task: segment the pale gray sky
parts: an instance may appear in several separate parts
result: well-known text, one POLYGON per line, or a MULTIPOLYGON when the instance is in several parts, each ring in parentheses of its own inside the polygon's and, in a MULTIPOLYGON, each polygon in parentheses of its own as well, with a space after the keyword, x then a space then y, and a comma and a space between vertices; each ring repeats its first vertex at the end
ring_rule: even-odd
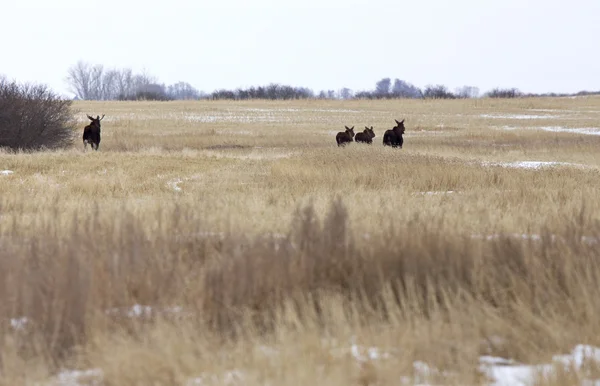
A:
POLYGON ((494 87, 516 87, 526 92, 600 90, 600 0, 396 0, 251 0, 194 1, 190 0, 147 1, 137 0, 21 0, 3 4, 0 19, 0 73, 12 79, 45 83, 60 93, 68 93, 64 80, 68 68, 79 60, 111 67, 129 67, 136 71, 146 70, 164 83, 186 81, 202 91, 266 84, 272 82, 309 87, 315 90, 348 87, 356 91, 373 88, 376 81, 384 77, 399 78, 420 86, 441 83, 452 89, 464 85, 478 86, 482 92, 494 87))

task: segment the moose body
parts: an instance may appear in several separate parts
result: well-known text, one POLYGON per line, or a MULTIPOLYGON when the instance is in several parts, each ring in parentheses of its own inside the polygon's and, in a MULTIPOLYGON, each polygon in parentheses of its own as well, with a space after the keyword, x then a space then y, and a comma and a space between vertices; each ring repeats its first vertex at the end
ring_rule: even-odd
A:
POLYGON ((365 126, 365 130, 362 132, 356 134, 354 140, 355 138, 355 142, 360 142, 368 144, 372 144, 372 140, 375 136, 373 129, 373 127, 369 128, 365 126))
POLYGON ((394 148, 402 148, 403 144, 403 135, 405 131, 404 123, 404 119, 400 122, 396 120, 397 125, 390 130, 388 130, 384 133, 383 140, 383 146, 390 146, 394 148))
POLYGON ((355 135, 354 131, 354 126, 351 128, 347 128, 349 127, 345 126, 346 131, 344 132, 338 132, 336 136, 336 141, 338 146, 343 146, 349 143, 353 142, 353 139, 355 135))
POLYGON ((101 140, 101 126, 100 122, 104 117, 105 115, 102 116, 102 119, 99 115, 95 118, 87 114, 88 119, 92 122, 84 128, 83 137, 84 151, 87 147, 88 142, 90 144, 91 148, 97 151, 101 140))

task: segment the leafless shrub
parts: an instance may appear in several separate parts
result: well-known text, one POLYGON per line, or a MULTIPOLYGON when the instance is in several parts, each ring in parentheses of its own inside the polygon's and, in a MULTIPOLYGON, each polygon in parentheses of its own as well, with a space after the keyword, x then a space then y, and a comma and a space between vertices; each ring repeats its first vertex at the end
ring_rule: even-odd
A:
POLYGON ((457 97, 453 93, 448 90, 446 86, 442 85, 427 85, 423 93, 423 97, 431 99, 454 99, 457 97))
POLYGON ((0 79, 0 147, 5 147, 11 149, 38 150, 42 148, 55 149, 70 146, 74 138, 74 122, 71 107, 71 101, 62 99, 44 85, 18 84, 17 82, 0 79))
POLYGON ((503 89, 499 88, 495 88, 486 93, 485 95, 490 98, 517 98, 522 96, 523 95, 521 91, 520 91, 516 88, 503 89))

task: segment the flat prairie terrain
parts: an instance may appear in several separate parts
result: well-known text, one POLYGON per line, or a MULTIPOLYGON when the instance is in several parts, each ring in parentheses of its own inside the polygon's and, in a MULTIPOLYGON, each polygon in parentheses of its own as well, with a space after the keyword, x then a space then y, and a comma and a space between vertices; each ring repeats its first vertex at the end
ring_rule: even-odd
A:
POLYGON ((600 303, 600 97, 576 98, 354 101, 310 101, 78 102, 73 105, 80 123, 74 148, 55 152, 18 153, 0 152, 0 384, 95 385, 287 385, 496 384, 574 385, 600 376, 600 303), (83 150, 81 135, 88 115, 103 115, 100 151, 83 150), (372 145, 354 143, 339 149, 334 136, 346 126, 355 126, 355 133, 373 125, 376 136, 372 145), (383 134, 396 120, 405 119, 404 149, 383 147, 383 134))

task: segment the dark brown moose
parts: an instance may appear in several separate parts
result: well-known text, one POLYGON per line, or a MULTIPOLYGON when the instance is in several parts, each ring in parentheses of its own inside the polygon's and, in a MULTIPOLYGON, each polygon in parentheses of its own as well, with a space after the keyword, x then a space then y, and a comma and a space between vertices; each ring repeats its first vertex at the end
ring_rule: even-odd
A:
POLYGON ((372 125, 370 129, 366 126, 365 125, 365 130, 362 132, 356 134, 354 140, 355 138, 355 142, 360 142, 368 144, 372 144, 372 140, 375 136, 375 134, 372 125))
POLYGON ((91 148, 97 151, 101 140, 101 126, 100 122, 104 117, 105 115, 102 116, 102 119, 99 115, 95 118, 89 115, 86 116, 91 120, 91 123, 84 128, 83 137, 84 151, 87 147, 87 144, 90 144, 91 148))
POLYGON ((353 142, 353 139, 355 135, 354 130, 354 126, 351 127, 353 128, 347 128, 349 127, 345 126, 346 131, 344 132, 338 132, 336 136, 336 141, 338 145, 339 146, 343 146, 349 143, 353 142))
POLYGON ((384 133, 383 140, 383 146, 391 146, 396 149, 397 147, 402 148, 403 144, 403 139, 402 135, 404 134, 405 130, 404 123, 404 119, 400 122, 396 120, 395 121, 397 125, 390 130, 388 130, 384 133))

